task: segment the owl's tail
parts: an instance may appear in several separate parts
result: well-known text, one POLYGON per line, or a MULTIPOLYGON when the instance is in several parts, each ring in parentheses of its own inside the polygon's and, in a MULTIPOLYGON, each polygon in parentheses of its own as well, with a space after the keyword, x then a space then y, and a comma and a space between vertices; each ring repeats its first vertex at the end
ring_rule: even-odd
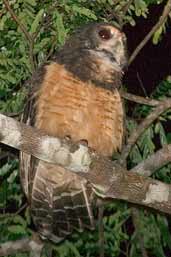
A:
POLYGON ((61 241, 75 230, 82 231, 86 228, 90 229, 94 229, 95 225, 92 207, 93 194, 90 187, 89 187, 84 179, 76 175, 65 170, 61 167, 54 165, 48 164, 41 161, 38 166, 34 180, 32 191, 32 199, 31 206, 33 219, 36 226, 39 232, 42 236, 51 240, 56 243, 61 241))

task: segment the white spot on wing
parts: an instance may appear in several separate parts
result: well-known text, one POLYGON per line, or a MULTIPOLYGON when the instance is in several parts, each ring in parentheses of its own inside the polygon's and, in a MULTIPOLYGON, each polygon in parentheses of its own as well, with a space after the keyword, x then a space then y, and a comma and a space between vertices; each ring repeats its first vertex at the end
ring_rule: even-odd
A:
POLYGON ((73 153, 71 153, 71 157, 72 159, 70 167, 71 171, 72 169, 75 170, 79 170, 77 171, 83 170, 83 165, 84 167, 84 171, 89 171, 88 170, 88 168, 91 162, 91 160, 90 156, 88 152, 88 148, 87 147, 83 145, 79 145, 79 149, 77 150, 73 153), (87 166, 87 170, 86 169, 87 166))
POLYGON ((58 164, 76 172, 79 171, 87 172, 89 170, 89 166, 91 162, 91 159, 87 147, 82 145, 79 145, 79 147, 76 151, 72 153, 69 151, 69 147, 67 145, 63 146, 62 147, 59 139, 55 138, 51 138, 47 136, 43 139, 43 140, 40 146, 40 152, 44 154, 43 159, 44 160, 50 160, 58 163, 58 164))

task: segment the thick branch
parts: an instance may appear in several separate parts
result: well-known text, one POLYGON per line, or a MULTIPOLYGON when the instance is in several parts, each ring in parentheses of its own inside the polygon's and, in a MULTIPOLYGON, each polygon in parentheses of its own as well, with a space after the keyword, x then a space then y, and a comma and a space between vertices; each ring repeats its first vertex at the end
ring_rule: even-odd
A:
MULTIPOLYGON (((75 145, 69 142, 66 142, 58 138, 53 138, 46 135, 41 131, 34 129, 33 128, 20 123, 11 118, 5 117, 4 115, 0 115, 0 138, 1 142, 14 147, 29 154, 31 154, 42 160, 54 163, 61 165, 67 169, 72 171, 85 178, 89 181, 96 194, 104 198, 122 199, 130 202, 148 206, 167 213, 171 213, 171 186, 152 179, 143 177, 128 171, 122 167, 106 158, 99 156, 93 152, 88 151, 88 147, 81 145, 75 145)), ((168 147, 168 151, 170 151, 171 147, 168 147)), ((162 165, 162 159, 160 163, 162 165)))
POLYGON ((17 149, 35 156, 36 157, 45 161, 61 165, 70 170, 86 172, 88 169, 90 162, 90 156, 88 152, 88 148, 85 146, 80 144, 79 146, 73 144, 65 141, 58 138, 48 136, 43 132, 34 128, 30 127, 4 115, 0 114, 0 141, 3 143, 13 147, 17 149))
POLYGON ((144 177, 128 171, 122 167, 118 165, 114 165, 114 163, 101 157, 93 159, 93 163, 90 168, 89 172, 84 174, 84 177, 88 179, 91 183, 96 194, 102 198, 121 199, 130 202, 143 205, 149 207, 162 211, 166 213, 171 213, 171 185, 163 183, 159 181, 149 178, 144 177))
POLYGON ((135 58, 141 50, 146 44, 157 30, 161 27, 163 23, 165 23, 166 20, 171 10, 171 0, 168 0, 168 1, 164 8, 163 12, 158 21, 153 27, 151 30, 140 43, 133 52, 131 56, 130 55, 129 64, 131 64, 135 58))
POLYGON ((159 150, 155 153, 150 156, 150 157, 143 161, 131 170, 131 171, 136 173, 139 174, 147 176, 151 176, 155 170, 159 169, 158 168, 163 166, 171 162, 171 145, 166 145, 160 150, 159 150), (143 170, 143 174, 142 172, 143 170))

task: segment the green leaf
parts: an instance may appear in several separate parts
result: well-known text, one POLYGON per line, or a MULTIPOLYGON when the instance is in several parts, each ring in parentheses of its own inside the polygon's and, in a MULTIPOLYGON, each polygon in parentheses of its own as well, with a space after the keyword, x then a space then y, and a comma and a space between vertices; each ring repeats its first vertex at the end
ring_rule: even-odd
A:
POLYGON ((63 17, 59 12, 55 12, 54 14, 54 18, 55 24, 54 24, 56 28, 57 34, 57 39, 60 44, 63 44, 65 40, 66 34, 66 33, 63 21, 63 17))
POLYGON ((162 236, 162 240, 165 248, 167 245, 171 250, 171 236, 169 232, 169 227, 168 222, 166 218, 159 215, 157 215, 158 226, 159 226, 162 236))
POLYGON ((115 3, 114 2, 113 0, 108 0, 108 2, 111 6, 115 3))
POLYGON ((171 144, 171 133, 168 133, 167 136, 167 140, 168 144, 171 144))
POLYGON ((91 11, 91 10, 84 7, 80 7, 75 5, 73 5, 72 10, 73 8, 73 12, 75 12, 81 15, 83 15, 94 20, 97 20, 97 18, 93 11, 91 11))
POLYGON ((36 32, 39 25, 41 21, 44 14, 44 9, 41 9, 37 14, 31 26, 30 33, 35 33, 36 32))
POLYGON ((166 144, 167 144, 167 137, 165 131, 161 122, 157 122, 155 126, 155 133, 158 134, 159 134, 160 140, 160 142, 162 146, 166 144))
POLYGON ((26 234, 27 234, 27 233, 24 227, 20 225, 12 225, 8 227, 8 231, 14 234, 23 234, 21 235, 26 234))
POLYGON ((36 0, 24 0, 25 3, 27 3, 32 6, 36 6, 36 0))
POLYGON ((135 5, 135 12, 136 16, 140 16, 141 15, 145 17, 146 17, 146 13, 148 12, 148 9, 145 1, 141 0, 136 0, 134 1, 135 5))
POLYGON ((152 40, 153 44, 158 44, 159 41, 162 34, 163 28, 162 30, 162 25, 154 34, 152 40))
POLYGON ((14 220, 13 218, 13 222, 16 224, 18 224, 23 225, 21 226, 25 228, 27 224, 26 225, 26 220, 22 217, 19 215, 15 215, 14 220))
POLYGON ((78 250, 77 249, 74 245, 75 244, 70 243, 72 242, 67 241, 66 243, 69 248, 70 248, 73 253, 75 257, 81 257, 78 250))
POLYGON ((11 169, 12 165, 8 163, 7 163, 1 167, 0 170, 0 176, 3 176, 9 173, 11 169))
POLYGON ((30 209, 31 208, 27 207, 25 212, 25 216, 27 224, 30 225, 31 224, 31 220, 30 209))
POLYGON ((8 178, 8 180, 7 178, 8 183, 13 183, 16 178, 18 174, 18 170, 14 170, 8 178))
POLYGON ((1 17, 0 22, 0 31, 3 31, 5 26, 5 24, 7 20, 7 16, 5 15, 1 17))

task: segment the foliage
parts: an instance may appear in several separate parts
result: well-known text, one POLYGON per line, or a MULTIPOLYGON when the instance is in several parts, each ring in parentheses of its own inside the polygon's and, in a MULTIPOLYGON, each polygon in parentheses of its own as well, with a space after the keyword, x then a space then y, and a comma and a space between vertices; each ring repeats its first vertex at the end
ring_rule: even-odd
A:
MULTIPOLYGON (((77 27, 88 22, 105 21, 109 21, 115 23, 120 21, 117 16, 117 13, 123 13, 121 25, 128 24, 131 26, 135 25, 138 17, 142 16, 150 19, 149 12, 149 8, 151 4, 159 4, 163 2, 162 0, 134 0, 127 11, 124 13, 126 0, 119 1, 107 0, 62 0, 56 1, 48 0, 44 1, 28 0, 13 0, 9 1, 11 7, 32 38, 32 43, 28 40, 18 24, 14 21, 6 10, 2 0, 0 0, 0 85, 0 112, 5 113, 13 113, 20 112, 23 108, 26 90, 25 81, 29 84, 29 79, 35 68, 48 60, 52 55, 64 42, 67 36, 77 27)), ((0 226, 0 243, 10 240, 14 240, 31 234, 31 221, 28 207, 24 209, 22 207, 25 201, 21 188, 18 176, 18 159, 16 152, 1 145, 0 156, 0 226)), ((103 221, 105 230, 105 250, 106 256, 128 256, 127 252, 129 251, 129 256, 133 257, 140 256, 140 243, 137 239, 137 234, 132 225, 130 209, 123 203, 115 202, 106 206, 105 213, 103 221)), ((165 249, 170 249, 171 241, 169 230, 169 225, 166 217, 141 210, 140 231, 145 240, 145 247, 152 256, 165 257, 165 249)), ((156 150, 157 145, 163 145, 171 142, 171 134, 166 129, 166 121, 171 119, 169 110, 151 126, 147 129, 131 152, 129 162, 130 168, 138 163, 156 150)), ((71 238, 59 245, 52 245, 54 256, 66 257, 93 256, 97 256, 99 252, 98 237, 98 231, 91 232, 87 231, 82 234, 75 233, 71 238)), ((128 121, 128 131, 131 132, 138 125, 137 121, 147 116, 152 108, 145 106, 138 106, 134 112, 134 120, 128 121)), ((171 96, 171 82, 169 77, 158 86, 152 96, 159 99, 165 96, 171 96)), ((158 171, 155 176, 163 181, 170 183, 171 179, 170 171, 171 165, 167 165, 158 171)), ((153 43, 158 43, 165 28, 164 24, 155 34, 153 38, 153 43)), ((27 256, 26 254, 17 254, 16 257, 22 257, 27 256)))

